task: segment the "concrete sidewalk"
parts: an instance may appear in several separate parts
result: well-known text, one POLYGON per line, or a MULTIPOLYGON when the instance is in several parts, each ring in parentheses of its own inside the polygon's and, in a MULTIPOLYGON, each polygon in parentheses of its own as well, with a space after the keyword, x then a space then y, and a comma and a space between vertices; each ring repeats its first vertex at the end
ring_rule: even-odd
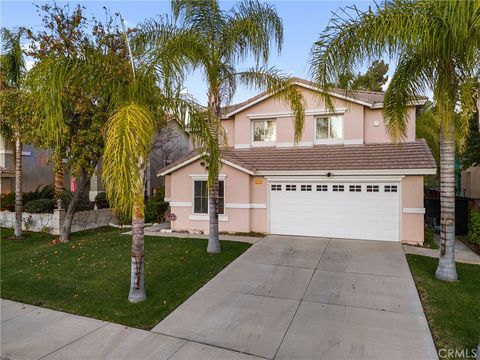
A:
POLYGON ((171 360, 204 359, 233 359, 246 360, 255 358, 234 352, 177 338, 84 317, 1 299, 1 359, 47 359, 71 360, 83 359, 88 360, 101 359, 124 360, 141 359, 171 360))
MULTIPOLYGON (((475 253, 469 248, 459 240, 455 240, 455 258, 456 262, 478 265, 480 265, 480 256, 475 253)), ((425 248, 409 245, 403 245, 404 251, 407 254, 412 254, 430 257, 437 258, 439 257, 439 249, 431 249, 425 248)), ((439 245, 439 236, 436 234, 434 240, 437 245, 439 245)))

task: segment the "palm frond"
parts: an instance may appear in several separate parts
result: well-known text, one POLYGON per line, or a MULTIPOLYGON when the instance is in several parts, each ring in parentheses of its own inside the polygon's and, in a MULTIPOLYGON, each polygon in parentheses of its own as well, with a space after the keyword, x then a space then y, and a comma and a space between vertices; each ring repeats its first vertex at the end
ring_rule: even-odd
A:
POLYGON ((154 135, 157 128, 156 122, 148 108, 134 103, 130 103, 118 109, 111 117, 106 125, 105 142, 105 148, 102 166, 102 177, 107 195, 113 209, 120 215, 129 215, 132 210, 134 203, 139 205, 143 214, 143 171, 145 167, 147 158, 151 150, 154 135))
POLYGON ((263 91, 282 101, 292 109, 294 116, 294 137, 296 144, 301 138, 303 130, 305 113, 304 108, 304 102, 302 94, 299 88, 295 84, 294 78, 286 75, 275 68, 252 68, 237 74, 240 81, 248 87, 263 91))
POLYGON ((21 45, 21 40, 24 35, 25 31, 24 29, 20 29, 15 32, 5 28, 1 28, 0 33, 2 45, 2 51, 0 57, 0 62, 2 77, 10 87, 19 87, 24 77, 26 71, 24 54, 21 45))
POLYGON ((272 43, 276 46, 276 50, 280 53, 283 41, 283 24, 275 9, 271 4, 261 3, 256 0, 244 0, 236 5, 228 14, 227 23, 222 34, 222 44, 224 53, 226 57, 234 56, 240 61, 245 60, 247 56, 252 55, 256 61, 258 66, 261 59, 265 64, 268 60, 272 43))

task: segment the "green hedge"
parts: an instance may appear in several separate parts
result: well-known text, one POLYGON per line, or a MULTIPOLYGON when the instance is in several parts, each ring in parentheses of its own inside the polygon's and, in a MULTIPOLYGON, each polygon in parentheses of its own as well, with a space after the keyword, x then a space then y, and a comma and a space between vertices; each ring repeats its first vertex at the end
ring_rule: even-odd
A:
POLYGON ((474 244, 480 245, 480 212, 478 211, 472 211, 471 214, 471 242, 476 243, 474 244))
MULTIPOLYGON (((47 185, 42 187, 39 185, 34 191, 26 192, 22 193, 22 202, 24 205, 34 200, 45 199, 54 199, 54 185, 47 185)), ((1 210, 14 211, 15 203, 15 191, 10 193, 4 194, 1 195, 1 210)))
POLYGON ((98 193, 95 198, 95 202, 97 206, 98 210, 99 209, 109 208, 110 207, 107 196, 105 192, 100 192, 102 193, 98 193))
POLYGON ((51 199, 36 199, 38 200, 34 200, 27 202, 23 208, 23 211, 29 213, 53 213, 56 204, 55 200, 51 199))

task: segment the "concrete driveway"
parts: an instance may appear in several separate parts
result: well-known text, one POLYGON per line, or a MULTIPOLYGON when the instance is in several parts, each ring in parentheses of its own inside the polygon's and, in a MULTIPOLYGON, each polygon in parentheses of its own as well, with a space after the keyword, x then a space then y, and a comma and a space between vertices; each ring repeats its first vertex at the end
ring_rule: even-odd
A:
MULTIPOLYGON (((254 245, 154 328, 153 332, 191 341, 186 344, 201 344, 212 345, 218 349, 230 350, 228 359, 251 359, 260 358, 276 359, 437 359, 436 350, 400 243, 279 236, 268 236, 254 245)), ((185 354, 198 359, 201 354, 191 349, 185 354)))

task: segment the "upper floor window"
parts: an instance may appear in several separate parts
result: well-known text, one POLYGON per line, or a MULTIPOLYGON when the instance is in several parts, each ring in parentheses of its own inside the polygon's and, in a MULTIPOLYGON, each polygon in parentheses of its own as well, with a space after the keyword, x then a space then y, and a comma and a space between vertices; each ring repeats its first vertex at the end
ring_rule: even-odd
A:
POLYGON ((315 131, 316 133, 316 140, 343 139, 343 116, 339 115, 333 115, 331 116, 327 116, 317 117, 315 125, 316 127, 315 131))
POLYGON ((264 120, 256 120, 252 121, 253 143, 259 144, 263 143, 276 142, 276 121, 271 119, 266 119, 264 120))

